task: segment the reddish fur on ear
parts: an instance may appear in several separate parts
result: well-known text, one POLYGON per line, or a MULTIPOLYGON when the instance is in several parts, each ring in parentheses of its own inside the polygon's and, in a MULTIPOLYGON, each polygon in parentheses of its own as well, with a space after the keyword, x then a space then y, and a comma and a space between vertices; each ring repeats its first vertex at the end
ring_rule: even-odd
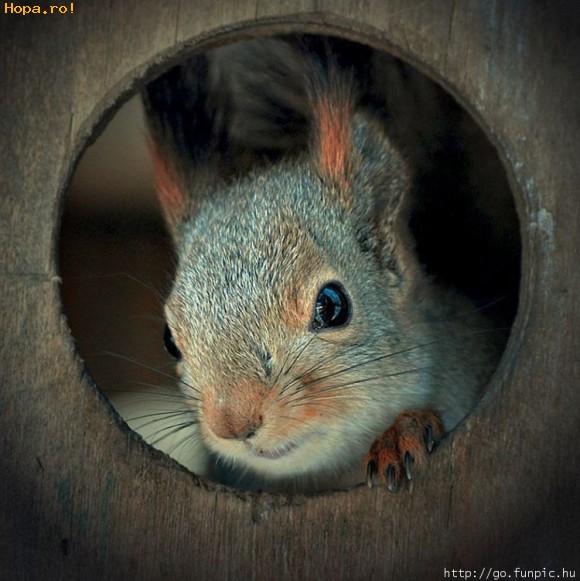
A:
POLYGON ((343 102, 338 98, 335 103, 333 94, 324 94, 315 104, 314 118, 317 124, 317 143, 318 165, 319 170, 323 176, 342 188, 346 189, 350 183, 352 148, 350 122, 352 113, 350 105, 347 101, 343 102))
POLYGON ((172 227, 180 222, 184 212, 186 199, 184 194, 177 182, 175 170, 171 163, 161 154, 152 137, 148 141, 150 153, 153 163, 153 168, 154 180, 157 194, 168 221, 172 227))

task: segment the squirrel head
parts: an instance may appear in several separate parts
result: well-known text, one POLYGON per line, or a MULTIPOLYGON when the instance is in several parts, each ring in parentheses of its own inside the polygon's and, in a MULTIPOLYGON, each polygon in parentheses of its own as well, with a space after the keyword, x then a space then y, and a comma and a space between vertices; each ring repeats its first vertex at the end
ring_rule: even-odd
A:
POLYGON ((317 65, 306 86, 312 113, 308 151, 301 155, 226 181, 211 171, 212 161, 192 169, 162 154, 170 150, 162 143, 154 146, 160 195, 177 243, 178 264, 174 285, 166 304, 167 321, 178 360, 182 389, 197 414, 204 443, 220 457, 269 480, 310 478, 364 467, 358 464, 374 439, 399 412, 421 402, 421 371, 426 355, 408 348, 418 342, 412 314, 420 274, 414 260, 403 208, 410 185, 409 169, 370 112, 357 107, 352 77, 329 64, 317 65))

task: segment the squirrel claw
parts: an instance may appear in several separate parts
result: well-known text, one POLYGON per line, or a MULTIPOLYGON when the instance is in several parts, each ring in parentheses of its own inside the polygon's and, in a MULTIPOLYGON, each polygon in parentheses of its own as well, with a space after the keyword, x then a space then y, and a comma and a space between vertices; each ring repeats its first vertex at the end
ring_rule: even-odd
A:
POLYGON ((433 429, 431 425, 427 423, 425 434, 426 446, 428 453, 432 452, 435 443, 433 435, 433 429))
POLYGON ((374 477, 376 473, 376 463, 372 460, 370 460, 367 465, 367 476, 366 481, 369 488, 373 488, 373 483, 374 477))
POLYGON ((373 444, 365 459, 367 468, 367 485, 371 488, 377 479, 392 492, 398 492, 405 479, 410 481, 418 477, 426 468, 428 464, 427 456, 433 449, 436 443, 444 434, 441 420, 436 412, 429 410, 427 411, 406 411, 398 415, 392 426, 383 433, 373 444))
POLYGON ((397 477, 397 471, 394 465, 390 464, 387 468, 386 472, 387 486, 390 492, 396 493, 400 490, 399 481, 397 477))
POLYGON ((404 457, 404 464, 406 477, 409 481, 413 478, 412 467, 414 463, 414 459, 412 454, 408 451, 406 451, 404 457))

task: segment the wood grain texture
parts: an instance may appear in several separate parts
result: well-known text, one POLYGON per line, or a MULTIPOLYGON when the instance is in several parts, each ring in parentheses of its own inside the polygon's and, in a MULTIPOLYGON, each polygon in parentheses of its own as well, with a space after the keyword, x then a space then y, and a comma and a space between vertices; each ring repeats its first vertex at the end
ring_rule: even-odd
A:
POLYGON ((114 2, 75 3, 75 14, 28 17, 0 13, 0 248, 0 325, 0 577, 8 579, 256 579, 279 578, 442 579, 444 568, 475 570, 480 567, 571 570, 580 568, 580 445, 580 360, 580 249, 580 167, 575 156, 580 147, 580 6, 576 1, 511 1, 391 0, 291 2, 281 0, 180 2, 149 0, 114 2), (524 254, 521 307, 510 344, 486 398, 472 416, 435 454, 429 474, 401 495, 363 488, 348 492, 296 498, 237 494, 204 484, 122 429, 84 371, 60 308, 56 245, 63 194, 73 166, 89 136, 109 117, 119 99, 190 48, 262 31, 328 29, 389 48, 445 84, 484 126, 506 160, 520 213, 524 254))

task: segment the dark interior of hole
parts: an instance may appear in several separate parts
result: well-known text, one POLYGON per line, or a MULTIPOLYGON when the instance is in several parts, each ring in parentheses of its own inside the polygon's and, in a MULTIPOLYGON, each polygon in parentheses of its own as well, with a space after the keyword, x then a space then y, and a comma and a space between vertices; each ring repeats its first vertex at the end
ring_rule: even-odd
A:
MULTIPOLYGON (((481 129, 448 93, 410 66, 388 55, 384 55, 385 74, 376 82, 382 87, 370 86, 365 94, 366 105, 381 111, 388 134, 406 155, 415 171, 414 202, 408 213, 418 255, 428 273, 465 294, 495 317, 500 325, 510 325, 516 313, 520 270, 520 245, 518 220, 505 171, 494 148, 481 129), (420 89, 415 93, 406 87, 407 83, 420 89)), ((60 257, 64 307, 80 353, 98 384, 105 390, 126 389, 129 384, 158 383, 159 377, 147 371, 149 365, 166 369, 171 362, 162 349, 163 320, 160 297, 169 289, 173 258, 168 237, 159 211, 154 204, 144 206, 136 195, 132 203, 116 202, 117 192, 113 192, 107 204, 86 203, 84 198, 92 184, 88 181, 76 185, 68 199, 62 224, 60 257), (108 356, 106 352, 112 352, 132 360, 108 356)), ((271 103, 276 112, 276 124, 299 132, 304 123, 300 113, 290 108, 278 107, 275 97, 271 103)), ((276 135, 266 147, 252 142, 249 149, 272 162, 301 142, 292 139, 287 147, 272 146, 272 142, 281 143, 276 135)), ((360 46, 360 52, 371 50, 360 46)))
POLYGON ((507 324, 512 322, 517 306, 520 271, 520 254, 518 220, 504 170, 490 144, 485 142, 482 133, 478 137, 481 141, 471 143, 452 126, 442 138, 440 146, 432 153, 433 165, 425 170, 418 183, 419 202, 412 212, 410 223, 416 240, 418 253, 427 271, 455 287, 475 301, 481 308, 488 308, 507 324), (480 162, 486 165, 486 174, 473 167, 480 162), (474 170, 480 174, 474 182, 474 170), (435 191, 438 200, 432 196, 435 191))
POLYGON ((463 292, 483 308, 487 308, 506 324, 512 323, 517 306, 520 271, 520 248, 518 219, 505 172, 495 150, 475 123, 448 97, 450 111, 461 120, 461 124, 448 124, 438 143, 427 145, 431 163, 425 165, 417 183, 418 203, 411 215, 411 225, 416 241, 419 256, 428 271, 463 292))

